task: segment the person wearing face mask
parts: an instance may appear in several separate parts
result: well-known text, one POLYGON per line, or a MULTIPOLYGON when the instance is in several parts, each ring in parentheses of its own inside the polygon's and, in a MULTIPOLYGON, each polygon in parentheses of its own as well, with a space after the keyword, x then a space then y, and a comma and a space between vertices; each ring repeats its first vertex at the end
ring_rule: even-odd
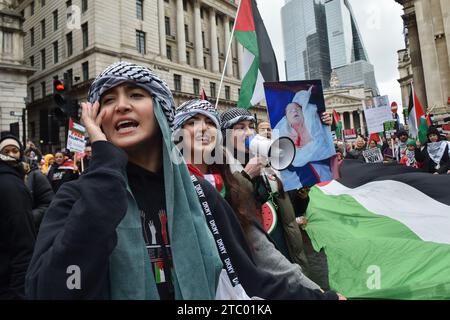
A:
POLYGON ((54 159, 55 159, 54 163, 50 168, 48 172, 47 177, 51 185, 54 192, 56 193, 63 184, 70 181, 76 180, 79 176, 77 169, 76 169, 72 160, 62 152, 56 152, 54 159))
POLYGON ((441 140, 439 130, 435 127, 429 127, 427 134, 427 143, 420 149, 416 149, 415 154, 415 158, 422 166, 424 170, 430 173, 437 174, 450 174, 450 142, 445 140, 441 140))
POLYGON ((22 165, 20 161, 22 157, 22 147, 18 139, 11 135, 6 135, 0 139, 0 193, 1 197, 0 208, 0 300, 21 299, 25 298, 24 286, 25 280, 25 275, 33 252, 33 248, 35 240, 35 232, 32 219, 32 202, 31 195, 24 182, 25 173, 22 165))

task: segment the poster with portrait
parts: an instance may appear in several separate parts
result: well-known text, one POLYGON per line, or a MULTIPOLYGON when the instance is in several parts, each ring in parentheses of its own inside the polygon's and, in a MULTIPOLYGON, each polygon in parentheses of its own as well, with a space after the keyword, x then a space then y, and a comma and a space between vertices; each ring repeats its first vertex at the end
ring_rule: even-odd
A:
POLYGON ((292 164, 288 169, 281 171, 281 176, 286 191, 294 190, 315 185, 320 182, 332 180, 334 176, 333 164, 336 153, 331 132, 331 127, 322 123, 320 115, 326 111, 321 80, 309 80, 307 81, 269 82, 264 83, 268 112, 274 138, 283 137, 288 137, 294 142, 296 150, 295 158, 292 164))

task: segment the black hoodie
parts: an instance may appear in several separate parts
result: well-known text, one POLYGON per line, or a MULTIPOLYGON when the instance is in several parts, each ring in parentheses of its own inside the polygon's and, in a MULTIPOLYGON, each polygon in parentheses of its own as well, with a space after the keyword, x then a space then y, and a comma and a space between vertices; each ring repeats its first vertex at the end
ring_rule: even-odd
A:
POLYGON ((35 238, 34 228, 31 213, 31 196, 23 180, 23 175, 15 168, 0 160, 0 268, 0 300, 9 299, 24 299, 24 289, 25 275, 32 255, 35 238))
MULTIPOLYGON (((101 141, 93 143, 93 155, 88 172, 84 174, 77 180, 65 183, 56 195, 42 222, 34 254, 27 274, 26 291, 28 297, 34 299, 108 299, 109 270, 109 258, 117 243, 116 228, 125 215, 127 208, 127 194, 124 173, 126 171, 127 157, 123 151, 110 143, 101 141), (66 270, 75 264, 81 271, 81 290, 71 290, 66 286, 69 275, 66 270)), ((208 182, 201 179, 200 183, 203 188, 226 248, 243 285, 249 295, 270 299, 337 299, 337 294, 329 292, 325 294, 301 287, 290 287, 286 279, 277 278, 258 269, 253 261, 242 230, 236 216, 226 202, 208 182)))

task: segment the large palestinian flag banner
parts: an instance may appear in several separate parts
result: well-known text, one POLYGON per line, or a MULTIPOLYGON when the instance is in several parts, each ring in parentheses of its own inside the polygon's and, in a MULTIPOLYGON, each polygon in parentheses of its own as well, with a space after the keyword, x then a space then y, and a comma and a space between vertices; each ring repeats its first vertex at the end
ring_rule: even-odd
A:
POLYGON ((310 202, 307 213, 308 222, 307 231, 316 250, 324 249, 328 260, 330 287, 350 298, 415 299, 450 299, 450 218, 450 175, 434 175, 418 172, 413 169, 396 165, 372 164, 363 164, 356 161, 346 160, 341 170, 342 178, 314 187, 310 194, 310 202))
POLYGON ((279 81, 277 62, 268 34, 261 17, 255 0, 241 0, 240 7, 237 15, 235 29, 235 36, 237 40, 244 48, 243 61, 241 67, 243 71, 243 76, 238 104, 238 107, 249 108, 255 105, 265 98, 263 82, 275 82, 279 81))

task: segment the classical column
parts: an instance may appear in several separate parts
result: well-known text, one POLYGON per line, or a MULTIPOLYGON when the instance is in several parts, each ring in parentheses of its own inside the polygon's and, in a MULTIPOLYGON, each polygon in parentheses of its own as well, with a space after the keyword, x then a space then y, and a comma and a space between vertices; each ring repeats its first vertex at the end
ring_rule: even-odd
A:
POLYGON ((176 27, 177 33, 177 39, 178 55, 178 59, 180 64, 186 64, 186 43, 185 36, 184 21, 184 17, 183 0, 177 0, 176 5, 176 17, 177 29, 176 27))
POLYGON ((358 110, 360 122, 361 134, 364 135, 365 135, 365 129, 364 120, 363 111, 360 110, 359 112, 358 110))
POLYGON ((204 57, 203 50, 202 34, 201 21, 201 17, 200 0, 195 0, 194 5, 194 15, 195 41, 195 45, 196 67, 202 69, 204 68, 203 55, 204 57))
POLYGON ((444 27, 445 36, 447 48, 448 56, 448 62, 450 66, 450 4, 448 0, 440 0, 442 15, 444 27))
MULTIPOLYGON (((413 14, 406 14, 404 17, 408 31, 409 46, 409 50, 411 61, 412 72, 414 81, 414 87, 417 95, 422 105, 426 105, 427 101, 427 96, 425 86, 424 74, 422 61, 422 57, 417 26, 416 20, 416 16, 413 14)), ((409 92, 408 95, 409 98, 409 92)))
POLYGON ((214 8, 210 8, 210 14, 209 12, 210 22, 210 34, 211 38, 210 40, 211 60, 212 72, 219 73, 219 57, 218 50, 217 35, 216 14, 215 10, 214 8))
POLYGON ((340 114, 342 122, 342 127, 344 131, 346 129, 345 120, 345 112, 344 112, 340 113, 340 114))
MULTIPOLYGON (((225 56, 227 53, 228 47, 231 40, 230 24, 230 20, 228 16, 226 14, 224 19, 225 37, 225 56)), ((226 75, 230 77, 234 76, 233 75, 233 67, 232 63, 233 57, 233 53, 231 49, 230 50, 226 67, 226 75)))
POLYGON ((441 71, 439 66, 436 48, 436 42, 434 38, 435 34, 434 33, 433 18, 431 14, 430 1, 415 0, 415 5, 416 17, 418 29, 420 45, 422 56, 425 84, 427 95, 427 100, 426 107, 440 106, 443 102, 443 99, 441 83, 441 71))
POLYGON ((164 0, 158 0, 158 11, 159 31, 159 40, 160 52, 160 56, 165 58, 166 56, 166 42, 165 23, 164 4, 164 0))
POLYGON ((350 129, 354 129, 355 128, 354 123, 354 116, 353 111, 350 111, 350 129))
POLYGON ((243 50, 244 50, 242 45, 237 41, 236 40, 237 46, 237 52, 238 62, 238 66, 239 74, 238 72, 239 78, 239 79, 243 79, 243 50))

